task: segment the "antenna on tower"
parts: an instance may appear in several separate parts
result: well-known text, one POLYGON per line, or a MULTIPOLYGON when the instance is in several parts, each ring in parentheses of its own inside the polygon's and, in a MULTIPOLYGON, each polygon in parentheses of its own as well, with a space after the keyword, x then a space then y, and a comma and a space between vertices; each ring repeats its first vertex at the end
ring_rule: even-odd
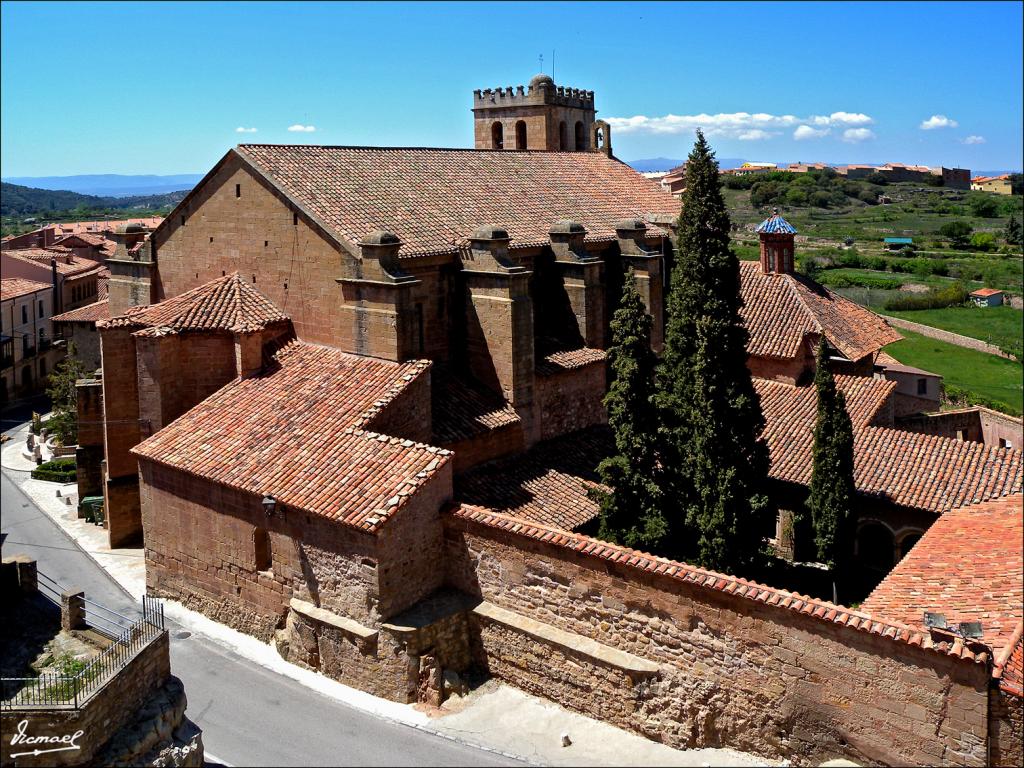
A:
POLYGON ((542 52, 539 56, 540 70, 542 74, 543 72, 543 56, 542 52))

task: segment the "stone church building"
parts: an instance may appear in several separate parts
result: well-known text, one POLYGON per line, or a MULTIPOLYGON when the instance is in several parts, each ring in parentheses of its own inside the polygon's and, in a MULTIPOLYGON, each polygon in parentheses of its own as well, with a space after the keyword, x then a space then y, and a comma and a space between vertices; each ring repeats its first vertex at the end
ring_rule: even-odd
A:
MULTIPOLYGON (((148 589, 270 642, 288 659, 395 701, 441 702, 443 672, 488 675, 676 746, 720 745, 806 760, 842 755, 888 763, 920 761, 941 741, 945 762, 974 765, 1014 747, 998 726, 1019 715, 1018 699, 993 693, 1021 634, 1003 631, 966 644, 934 636, 887 603, 876 616, 607 544, 593 538, 595 466, 608 450, 604 396, 609 326, 629 266, 654 322, 653 346, 660 351, 679 200, 613 157, 608 126, 595 118, 593 92, 565 88, 540 75, 527 86, 474 92, 476 150, 244 145, 231 149, 153 233, 110 260, 109 319, 99 322, 103 377, 81 401, 82 442, 93 465, 79 473, 105 496, 111 546, 144 542, 148 589)), ((1019 452, 895 429, 891 383, 871 377, 877 355, 899 335, 880 318, 793 271, 793 229, 777 214, 761 225, 762 259, 740 265, 750 366, 766 417, 772 479, 780 500, 801 500, 809 481, 815 347, 824 335, 854 423, 859 518, 890 531, 890 540, 865 539, 880 577, 936 522, 951 510, 1010 499, 999 525, 1015 525, 1023 478, 1019 452)), ((999 588, 990 608, 1007 625, 1022 618, 1012 589, 999 588)))

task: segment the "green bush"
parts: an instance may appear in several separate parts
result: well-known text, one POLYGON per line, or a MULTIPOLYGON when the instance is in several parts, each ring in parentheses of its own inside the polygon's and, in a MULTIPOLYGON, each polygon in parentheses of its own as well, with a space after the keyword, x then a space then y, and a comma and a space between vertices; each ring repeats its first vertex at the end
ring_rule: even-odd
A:
POLYGON ((826 272, 818 276, 820 282, 834 288, 858 287, 888 290, 899 290, 904 282, 896 278, 862 275, 840 274, 830 274, 826 272))
POLYGON ((995 218, 999 213, 999 205, 997 201, 984 193, 980 193, 972 196, 968 199, 968 204, 974 216, 982 218, 995 218))
POLYGON ((972 235, 970 241, 970 246, 976 250, 985 251, 990 251, 995 247, 996 239, 992 233, 986 232, 979 232, 972 235))
POLYGON ((75 481, 77 478, 76 462, 74 458, 63 458, 49 461, 42 464, 32 470, 31 475, 33 479, 63 483, 69 483, 75 481))
POLYGON ((946 287, 931 290, 924 294, 909 294, 894 297, 885 302, 884 308, 888 311, 900 311, 934 309, 963 305, 967 300, 969 295, 969 290, 966 285, 958 282, 946 287))

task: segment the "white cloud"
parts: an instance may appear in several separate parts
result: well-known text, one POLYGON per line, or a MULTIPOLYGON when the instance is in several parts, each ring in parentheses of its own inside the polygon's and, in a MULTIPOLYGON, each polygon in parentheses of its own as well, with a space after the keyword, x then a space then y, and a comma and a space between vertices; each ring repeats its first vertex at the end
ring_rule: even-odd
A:
POLYGON ((931 130, 939 128, 954 128, 958 126, 958 122, 943 115, 933 115, 918 126, 923 130, 931 130))
POLYGON ((804 140, 824 137, 830 133, 830 128, 817 129, 813 128, 808 125, 800 125, 795 130, 793 134, 793 139, 798 140, 804 140))
POLYGON ((871 124, 875 121, 869 116, 861 113, 835 112, 828 115, 814 115, 804 118, 791 115, 776 115, 765 113, 736 112, 732 113, 685 115, 668 115, 657 117, 638 115, 630 117, 612 117, 606 119, 617 134, 636 134, 669 135, 688 133, 700 128, 707 136, 751 140, 759 140, 778 135, 780 130, 805 128, 801 137, 811 137, 805 132, 813 125, 824 131, 832 126, 850 126, 871 124))
POLYGON ((846 130, 843 132, 842 141, 850 143, 857 143, 866 140, 875 138, 874 132, 866 128, 851 128, 846 130))
POLYGON ((246 127, 240 126, 235 129, 237 133, 253 133, 257 132, 257 128, 253 127, 246 127))
POLYGON ((970 135, 962 140, 962 143, 969 145, 982 144, 986 143, 985 137, 978 135, 970 135))
POLYGON ((313 132, 317 129, 312 125, 293 124, 286 129, 290 132, 313 132))

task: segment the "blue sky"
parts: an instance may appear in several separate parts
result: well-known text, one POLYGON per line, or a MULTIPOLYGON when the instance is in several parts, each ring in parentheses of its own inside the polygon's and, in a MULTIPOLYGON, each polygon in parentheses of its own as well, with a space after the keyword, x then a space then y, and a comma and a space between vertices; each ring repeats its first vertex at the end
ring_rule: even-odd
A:
POLYGON ((983 170, 1022 167, 1022 3, 538 3, 351 4, 337 3, 2 3, 2 8, 0 173, 4 176, 98 173, 182 173, 207 171, 233 144, 248 142, 423 146, 472 146, 472 89, 523 84, 543 65, 560 84, 595 90, 599 116, 613 122, 613 145, 619 158, 685 157, 696 125, 703 125, 720 157, 783 161, 943 163, 983 170))

